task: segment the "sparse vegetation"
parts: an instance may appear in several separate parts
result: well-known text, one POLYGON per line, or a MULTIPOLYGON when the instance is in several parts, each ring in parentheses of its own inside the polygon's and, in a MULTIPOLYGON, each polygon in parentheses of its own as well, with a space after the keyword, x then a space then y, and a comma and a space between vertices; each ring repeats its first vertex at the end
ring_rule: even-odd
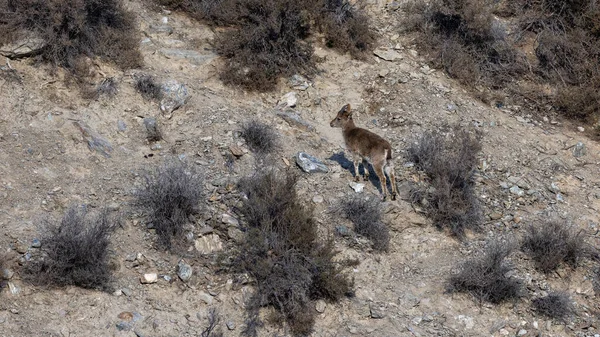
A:
POLYGON ((476 0, 437 0, 429 2, 411 1, 404 7, 408 14, 407 26, 410 30, 418 32, 420 47, 429 55, 434 66, 442 68, 451 76, 468 86, 478 88, 479 96, 482 89, 496 91, 499 104, 523 104, 532 109, 546 110, 547 103, 568 117, 595 123, 600 116, 599 82, 600 68, 597 61, 600 57, 600 10, 595 0, 569 1, 498 1, 476 0), (535 54, 526 55, 528 48, 534 48, 535 54), (550 92, 545 89, 549 86, 557 88, 550 92))
POLYGON ((118 83, 114 77, 110 77, 102 80, 91 93, 91 97, 96 98, 101 96, 114 97, 118 92, 118 83))
POLYGON ((204 329, 200 335, 202 337, 222 337, 223 333, 219 331, 218 330, 217 328, 220 321, 220 317, 218 312, 215 308, 210 308, 208 314, 208 324, 204 329))
POLYGON ((346 0, 310 0, 304 1, 282 0, 223 0, 219 1, 205 0, 155 0, 160 4, 176 10, 184 11, 196 19, 202 20, 214 26, 225 26, 233 28, 217 34, 214 44, 218 53, 226 59, 225 67, 222 71, 221 78, 225 83, 241 86, 248 90, 265 91, 272 90, 277 83, 278 78, 298 73, 310 74, 316 71, 312 45, 306 39, 316 28, 324 34, 327 45, 343 52, 348 52, 355 57, 363 57, 365 52, 372 48, 375 38, 369 27, 369 19, 362 10, 346 0))
POLYGON ((155 79, 150 75, 145 74, 141 74, 134 77, 135 81, 135 87, 136 91, 140 93, 145 99, 150 100, 157 100, 157 101, 161 99, 161 88, 160 84, 156 83, 155 79))
POLYGON ((373 242, 373 249, 379 251, 387 251, 389 247, 390 236, 388 227, 382 221, 383 209, 380 201, 373 199, 368 199, 357 197, 352 197, 342 201, 340 207, 342 214, 348 219, 353 222, 355 228, 355 232, 368 238, 373 242))
POLYGON ((45 231, 41 240, 43 254, 33 259, 25 268, 25 279, 37 285, 54 286, 59 287, 73 285, 84 288, 109 290, 112 277, 112 272, 109 259, 109 253, 110 235, 119 223, 119 219, 111 216, 107 210, 101 210, 97 216, 89 215, 86 207, 77 207, 73 206, 67 210, 59 224, 55 224, 49 221, 45 225, 45 231))
POLYGON ((317 226, 310 207, 299 200, 295 188, 297 177, 289 172, 282 173, 271 169, 263 173, 243 179, 239 183, 239 189, 248 197, 242 199, 243 204, 241 209, 246 225, 246 240, 241 245, 233 265, 241 272, 249 273, 256 282, 256 289, 247 306, 248 314, 248 326, 244 334, 255 337, 257 328, 262 325, 258 317, 258 309, 265 306, 272 306, 288 324, 294 335, 301 336, 312 332, 315 315, 313 300, 320 299, 335 301, 351 293, 353 285, 343 271, 346 263, 332 261, 335 254, 331 240, 321 240, 317 234, 317 226))
POLYGON ((563 319, 570 315, 573 311, 573 306, 571 303, 568 293, 564 292, 553 292, 544 297, 537 298, 532 301, 532 305, 535 310, 539 313, 551 318, 558 319, 563 319))
POLYGON ((252 120, 242 126, 241 133, 241 137, 244 138, 250 149, 260 155, 265 155, 271 153, 279 147, 279 137, 272 127, 256 120, 252 120))
POLYGON ((143 60, 139 51, 133 15, 124 9, 120 0, 87 0, 75 1, 53 0, 0 0, 0 6, 3 10, 0 14, 0 45, 33 35, 43 40, 45 45, 39 52, 40 59, 52 65, 63 67, 79 77, 84 77, 86 68, 82 66, 84 57, 93 58, 98 57, 114 64, 123 69, 128 69, 140 66, 143 60))
POLYGON ((169 249, 176 248, 178 243, 181 243, 185 234, 185 225, 190 222, 190 217, 200 212, 200 202, 202 198, 203 180, 199 173, 194 167, 176 159, 169 159, 162 165, 147 173, 143 188, 136 192, 136 202, 145 212, 147 222, 156 230, 158 246, 169 249))
POLYGON ((465 261, 460 265, 458 273, 450 277, 448 290, 451 292, 465 292, 470 294, 477 299, 481 301, 487 301, 493 303, 498 303, 519 297, 523 289, 522 282, 516 278, 507 274, 514 269, 506 260, 512 249, 510 244, 495 242, 491 242, 481 256, 465 261))
POLYGON ((448 228, 453 235, 463 239, 466 229, 477 229, 482 222, 482 213, 479 201, 475 193, 473 175, 477 166, 477 156, 481 149, 480 134, 470 132, 466 129, 457 126, 446 132, 425 132, 407 149, 407 156, 409 160, 415 163, 416 168, 423 171, 429 179, 430 187, 424 186, 414 189, 412 195, 412 201, 423 205, 438 228, 448 228))
POLYGON ((574 229, 557 220, 553 220, 542 224, 538 226, 530 226, 522 244, 522 249, 531 256, 540 270, 545 273, 555 270, 563 262, 573 267, 577 266, 578 262, 586 255, 586 249, 583 237, 582 232, 575 233, 574 229))

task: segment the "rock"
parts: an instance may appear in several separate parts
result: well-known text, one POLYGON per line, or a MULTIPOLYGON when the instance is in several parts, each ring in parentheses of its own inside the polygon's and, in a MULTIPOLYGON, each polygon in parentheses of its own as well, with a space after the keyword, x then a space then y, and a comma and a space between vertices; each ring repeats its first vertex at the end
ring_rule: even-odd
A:
POLYGON ((226 327, 227 325, 228 330, 235 330, 236 326, 235 322, 231 321, 227 321, 226 323, 226 327))
POLYGON ((87 143, 90 151, 95 151, 99 153, 108 158, 113 149, 110 143, 90 128, 87 124, 82 121, 74 121, 73 123, 80 131, 84 139, 87 143))
POLYGON ((286 121, 290 126, 299 128, 300 129, 308 132, 309 131, 315 131, 315 128, 309 123, 305 121, 297 114, 292 112, 280 111, 276 113, 278 114, 277 115, 286 121))
POLYGON ((309 86, 308 80, 304 77, 298 74, 294 74, 290 79, 289 82, 293 89, 302 91, 306 90, 309 86))
POLYGON ((577 129, 579 132, 584 132, 585 130, 585 128, 580 126, 578 126, 577 129))
POLYGON ((322 203, 324 200, 323 196, 319 195, 317 195, 312 198, 312 201, 316 204, 322 203))
POLYGON ((364 189, 365 185, 364 183, 358 183, 354 181, 353 181, 349 183, 349 186, 357 193, 362 193, 363 189, 364 189))
POLYGON ((239 227, 239 221, 230 215, 226 213, 222 214, 222 222, 230 226, 239 227))
POLYGON ((242 243, 245 239, 245 234, 240 229, 233 227, 229 227, 228 230, 228 235, 234 242, 238 243, 242 243))
POLYGON ((335 230, 338 235, 342 236, 346 236, 350 235, 350 231, 347 226, 343 225, 337 225, 336 227, 335 225, 335 230))
POLYGON ((325 301, 321 300, 318 300, 316 303, 315 308, 317 312, 322 313, 324 312, 326 308, 326 304, 325 301))
POLYGON ((193 271, 192 267, 188 264, 187 264, 182 260, 178 262, 177 269, 177 273, 180 279, 184 282, 186 282, 191 279, 193 272, 193 271))
POLYGON ((211 305, 213 301, 213 296, 212 296, 209 294, 202 291, 201 290, 197 296, 198 300, 199 299, 208 305, 211 305))
POLYGON ((231 153, 231 154, 237 158, 242 157, 244 154, 243 149, 236 145, 231 145, 230 144, 229 149, 231 153))
POLYGON ((277 107, 281 109, 288 107, 295 107, 298 99, 297 96, 296 92, 291 91, 293 92, 289 92, 280 98, 277 104, 277 107))
POLYGON ((14 275, 14 272, 11 270, 7 268, 3 268, 1 271, 0 279, 1 278, 6 280, 10 280, 14 275))
POLYGON ((400 60, 403 58, 401 54, 397 51, 392 49, 382 48, 378 48, 372 53, 378 57, 384 60, 389 61, 393 61, 400 60))
POLYGON ((149 141, 158 141, 162 139, 162 137, 156 118, 152 117, 147 117, 143 119, 143 123, 146 129, 147 134, 146 136, 149 141))
POLYGON ((158 279, 158 275, 155 273, 147 273, 149 274, 145 274, 140 278, 140 282, 143 284, 149 284, 156 283, 158 279))
POLYGON ((379 309, 372 305, 370 307, 370 317, 374 319, 381 319, 385 317, 384 313, 379 309))
POLYGON ((525 336, 523 335, 527 334, 527 330, 523 329, 520 329, 517 334, 517 336, 525 336))
POLYGON ((502 213, 498 212, 491 212, 489 216, 491 220, 497 220, 502 218, 502 213))
POLYGON ((120 313, 119 313, 117 317, 122 320, 127 322, 131 322, 132 321, 134 316, 132 312, 125 311, 120 313))
POLYGON ((208 234, 210 235, 205 235, 195 240, 194 245, 196 250, 202 254, 209 254, 217 252, 223 250, 223 245, 220 238, 217 234, 208 234))
POLYGON ((463 315, 459 315, 457 318, 457 320, 465 325, 465 328, 469 330, 474 328, 475 324, 473 317, 463 315))
POLYGON ((117 323, 116 326, 117 330, 122 331, 129 331, 133 328, 132 325, 126 322, 120 321, 122 322, 117 323))
POLYGON ((524 195, 525 194, 523 190, 517 186, 513 186, 509 189, 510 193, 511 193, 520 197, 524 195))
POLYGON ((305 172, 310 173, 314 173, 318 172, 325 173, 329 172, 328 167, 322 162, 316 158, 310 155, 303 152, 298 152, 295 157, 297 165, 305 172))
POLYGON ((586 155, 587 151, 585 144, 581 143, 583 142, 579 142, 574 146, 573 151, 573 156, 576 157, 581 157, 586 155))
POLYGON ((525 179, 525 178, 513 176, 509 176, 507 179, 509 182, 523 189, 528 189, 532 188, 530 186, 525 179))
POLYGON ((32 248, 40 248, 41 246, 41 241, 38 239, 33 239, 31 245, 32 248))
POLYGON ((172 27, 168 25, 155 25, 151 24, 148 28, 149 33, 158 34, 163 34, 170 35, 172 34, 174 30, 173 27, 172 27))
POLYGON ((4 56, 10 59, 14 59, 32 56, 40 53, 42 49, 46 46, 46 42, 44 39, 37 37, 32 33, 30 33, 29 36, 19 39, 12 43, 6 44, 0 47, 0 55, 4 56))
POLYGON ((162 83, 161 89, 162 99, 160 103, 160 107, 161 111, 169 116, 173 113, 172 112, 186 103, 189 96, 187 88, 184 84, 182 84, 175 80, 169 80, 163 84, 162 83))
POLYGON ((132 295, 132 291, 128 288, 122 288, 121 291, 123 294, 123 295, 128 296, 128 297, 132 295))
POLYGON ((195 65, 203 65, 208 63, 213 60, 217 56, 214 54, 202 54, 194 50, 190 50, 171 48, 163 48, 159 50, 160 54, 169 59, 179 59, 186 60, 195 65))
POLYGON ((8 284, 9 292, 13 295, 17 295, 20 291, 21 290, 20 287, 19 287, 12 282, 9 281, 8 284))

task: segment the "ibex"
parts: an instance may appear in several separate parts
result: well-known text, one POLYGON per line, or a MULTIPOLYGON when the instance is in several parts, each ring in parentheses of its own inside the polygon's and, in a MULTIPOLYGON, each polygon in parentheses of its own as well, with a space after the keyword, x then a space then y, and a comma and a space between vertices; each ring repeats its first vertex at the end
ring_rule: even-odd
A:
POLYGON ((362 159, 364 171, 364 180, 368 180, 369 172, 365 162, 371 163, 380 181, 382 190, 382 197, 384 201, 388 194, 385 174, 387 173, 391 181, 392 191, 392 200, 396 199, 397 192, 396 183, 392 158, 392 151, 390 143, 378 135, 365 129, 357 127, 354 123, 350 104, 345 104, 330 123, 330 127, 341 127, 346 146, 353 156, 353 159, 356 181, 360 180, 358 168, 359 162, 362 159))

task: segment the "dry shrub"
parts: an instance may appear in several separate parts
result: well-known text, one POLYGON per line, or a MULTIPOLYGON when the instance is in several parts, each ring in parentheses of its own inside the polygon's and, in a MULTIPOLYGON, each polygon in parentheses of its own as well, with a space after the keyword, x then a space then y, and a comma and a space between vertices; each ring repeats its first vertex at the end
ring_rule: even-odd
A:
POLYGON ((279 0, 155 0, 160 4, 176 10, 184 11, 194 18, 204 21, 214 26, 224 26, 229 28, 217 33, 214 43, 217 52, 227 60, 221 74, 221 79, 226 83, 240 86, 247 90, 262 91, 272 90, 276 86, 278 78, 298 73, 312 74, 315 70, 312 44, 306 39, 316 27, 322 31, 329 46, 357 57, 363 57, 365 52, 371 49, 375 40, 373 32, 370 30, 368 18, 361 9, 352 5, 346 0, 309 0, 305 1, 279 0))
POLYGON ((242 125, 241 136, 246 142, 250 149, 260 155, 264 155, 274 152, 279 146, 279 137, 272 127, 256 120, 253 120, 242 125))
POLYGON ((480 204, 475 193, 475 184, 473 176, 477 166, 477 156, 481 149, 481 135, 477 133, 472 134, 468 130, 456 126, 445 134, 441 133, 425 132, 407 149, 407 156, 409 160, 415 163, 417 169, 421 170, 429 177, 431 187, 414 188, 412 195, 412 201, 423 205, 438 228, 448 228, 452 234, 462 239, 466 229, 477 230, 482 220, 482 213, 480 204))
POLYGON ((107 210, 102 210, 96 216, 88 215, 87 207, 77 207, 73 206, 67 210, 60 222, 56 224, 49 221, 45 223, 45 232, 41 238, 42 248, 42 256, 33 259, 25 269, 25 278, 34 284, 59 287, 73 285, 84 288, 109 290, 109 286, 112 279, 112 272, 109 259, 109 253, 110 235, 119 223, 119 219, 111 216, 107 210))
POLYGON ((573 228, 557 220, 553 220, 538 226, 530 226, 522 244, 522 249, 531 256, 540 270, 545 273, 555 270, 560 264, 564 262, 573 267, 576 267, 578 263, 587 253, 585 243, 583 240, 583 234, 581 231, 576 233, 573 228))
POLYGON ((480 301, 485 301, 493 303, 499 303, 508 300, 517 298, 522 295, 523 287, 522 282, 514 277, 508 275, 514 269, 506 260, 512 249, 511 244, 496 242, 491 242, 481 256, 465 261, 460 265, 458 273, 449 278, 448 292, 465 292, 470 294, 480 301))
POLYGON ((343 271, 345 263, 332 261, 335 254, 332 241, 319 238, 312 208, 299 200, 295 188, 297 177, 288 171, 284 173, 271 170, 240 180, 238 188, 246 195, 242 200, 241 212, 244 217, 246 236, 245 240, 240 246, 234 264, 239 272, 248 273, 256 282, 256 289, 247 306, 249 324, 245 334, 249 336, 256 335, 256 330, 261 324, 258 319, 258 311, 260 307, 273 306, 289 326, 294 335, 299 336, 309 334, 312 330, 315 317, 314 300, 319 299, 335 301, 350 293, 353 285, 343 271))
POLYGON ((569 297, 568 293, 564 292, 553 292, 544 297, 537 298, 532 301, 532 305, 535 310, 539 313, 551 318, 559 319, 563 319, 573 313, 574 309, 569 297))
POLYGON ((218 329, 217 328, 220 321, 220 316, 218 312, 215 308, 211 308, 208 312, 208 324, 203 330, 200 335, 200 337, 222 337, 223 333, 218 329))
POLYGON ((373 242, 373 249, 379 251, 387 251, 389 247, 390 236, 388 227, 382 221, 383 211, 382 204, 379 200, 356 197, 352 197, 342 201, 340 206, 340 210, 343 216, 354 223, 355 232, 368 238, 373 242))
POLYGON ((161 85, 155 81, 155 80, 151 75, 145 74, 141 74, 134 76, 135 82, 134 86, 137 92, 139 92, 145 99, 150 100, 155 100, 157 101, 161 99, 161 85))
POLYGON ((128 12, 124 9, 120 0, 79 0, 75 1, 55 0, 0 0, 0 37, 0 43, 14 41, 31 33, 45 41, 45 46, 40 52, 41 59, 55 66, 60 66, 74 72, 81 57, 98 57, 113 63, 123 69, 135 68, 142 64, 142 58, 139 51, 133 14, 128 12))
POLYGON ((168 249, 176 248, 184 239, 185 225, 190 222, 190 217, 199 213, 201 200, 203 195, 203 179, 196 168, 177 159, 167 159, 164 164, 147 173, 142 190, 138 190, 135 195, 137 205, 145 211, 148 224, 156 230, 157 242, 160 247, 168 249))

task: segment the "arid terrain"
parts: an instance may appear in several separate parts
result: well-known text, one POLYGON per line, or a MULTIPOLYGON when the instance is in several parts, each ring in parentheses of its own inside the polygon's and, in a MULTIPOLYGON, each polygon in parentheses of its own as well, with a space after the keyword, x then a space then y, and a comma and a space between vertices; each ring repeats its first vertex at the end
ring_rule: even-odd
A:
MULTIPOLYGON (((586 135, 585 127, 552 115, 532 114, 520 106, 490 106, 481 102, 442 71, 430 68, 408 35, 401 34, 402 10, 378 0, 366 5, 378 34, 378 49, 363 62, 324 47, 315 36, 315 53, 320 57, 319 74, 306 78, 307 86, 283 78, 273 93, 253 93, 222 84, 217 73, 223 62, 211 49, 212 29, 179 13, 151 8, 139 0, 129 0, 124 3, 136 15, 145 67, 124 72, 99 62, 93 65, 95 81, 114 76, 119 90, 115 97, 83 98, 76 87, 65 84, 62 70, 54 71, 27 58, 15 60, 0 59, 3 71, 18 75, 18 79, 0 76, 0 246, 8 275, 0 294, 0 336, 201 336, 212 308, 219 310, 218 328, 226 336, 239 336, 245 325, 244 303, 253 285, 220 270, 218 256, 236 245, 237 216, 233 208, 240 195, 232 185, 262 167, 239 134, 240 127, 253 118, 269 125, 280 135, 281 146, 274 155, 275 166, 299 173, 298 194, 314 207, 320 230, 334 236, 339 258, 357 259, 360 263, 351 269, 356 294, 337 303, 319 303, 313 336, 594 336, 600 334, 599 308, 594 285, 596 263, 585 258, 575 270, 566 264, 548 275, 537 271, 528 255, 516 249, 509 257, 527 290, 521 299, 498 304, 482 303, 465 293, 446 293, 447 281, 461 262, 478 254, 488 240, 521 240, 528 226, 555 219, 577 226, 590 246, 599 246, 600 174, 600 146, 586 135), (482 145, 476 177, 476 193, 484 209, 485 221, 480 232, 469 232, 463 242, 436 227, 410 200, 410 187, 423 179, 405 156, 406 149, 422 132, 439 130, 445 124, 468 126, 483 132, 482 145), (111 236, 111 252, 115 267, 114 293, 72 287, 56 289, 33 286, 21 278, 21 267, 35 250, 46 219, 59 219, 72 204, 84 204, 93 209, 104 207, 123 214, 125 221, 111 236), (391 236, 389 252, 373 252, 367 239, 354 235, 339 235, 340 226, 352 227, 350 222, 336 215, 335 208, 342 201, 357 194, 350 185, 353 180, 340 129, 328 125, 339 109, 348 102, 353 106, 355 123, 388 139, 393 147, 399 198, 383 204, 391 236), (157 249, 140 213, 132 204, 134 191, 143 184, 145 170, 159 165, 172 156, 188 162, 204 172, 204 207, 194 226, 214 229, 194 239, 186 256, 157 249), (175 80, 187 87, 189 97, 184 105, 169 114, 162 113, 157 102, 146 100, 134 89, 135 74, 149 74, 159 81, 175 80), (563 321, 548 319, 531 309, 531 300, 555 289, 568 292, 575 312, 563 321), (329 173, 304 173, 296 166, 295 155, 302 150, 326 163, 329 173), (148 143, 143 119, 156 118, 164 139, 148 143), (181 258, 194 269, 192 277, 184 283, 177 275, 177 266, 181 258), (159 274, 157 283, 142 284, 140 278, 149 273, 159 274), (282 118, 281 112, 296 113, 305 124, 282 118), (292 91, 298 101, 290 108, 283 96, 292 91), (97 146, 100 138, 111 146, 97 146)), ((266 320, 260 336, 288 336, 290 332, 266 320)), ((378 186, 366 181, 362 195, 379 198, 378 186)))

